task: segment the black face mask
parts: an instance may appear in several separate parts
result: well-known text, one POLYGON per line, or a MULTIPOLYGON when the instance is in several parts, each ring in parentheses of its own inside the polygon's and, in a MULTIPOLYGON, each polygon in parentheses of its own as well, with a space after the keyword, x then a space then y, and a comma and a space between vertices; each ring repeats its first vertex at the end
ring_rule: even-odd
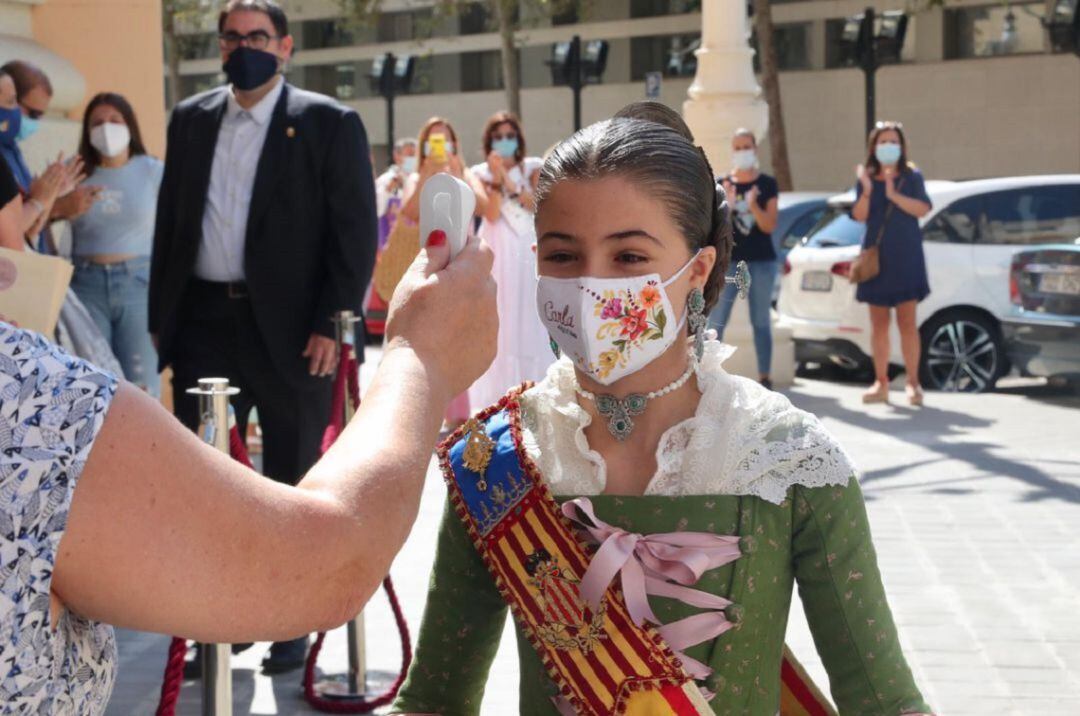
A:
POLYGON ((229 56, 222 68, 228 79, 237 89, 245 91, 259 87, 269 81, 278 72, 278 57, 271 53, 246 47, 237 47, 229 56))

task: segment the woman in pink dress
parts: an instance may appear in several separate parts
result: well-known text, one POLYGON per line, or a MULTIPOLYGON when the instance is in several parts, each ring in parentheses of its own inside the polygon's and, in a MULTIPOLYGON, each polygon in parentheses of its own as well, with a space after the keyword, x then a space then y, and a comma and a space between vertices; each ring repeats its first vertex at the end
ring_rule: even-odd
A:
POLYGON ((519 119, 512 112, 497 112, 485 124, 482 139, 486 161, 469 168, 472 175, 483 184, 488 199, 478 234, 492 249, 495 255, 493 274, 498 287, 498 306, 500 325, 497 357, 491 367, 469 390, 470 404, 476 408, 485 407, 497 401, 512 387, 525 381, 540 381, 554 359, 549 338, 535 309, 536 273, 534 212, 535 204, 534 194, 543 162, 540 158, 527 156, 525 140, 519 119))

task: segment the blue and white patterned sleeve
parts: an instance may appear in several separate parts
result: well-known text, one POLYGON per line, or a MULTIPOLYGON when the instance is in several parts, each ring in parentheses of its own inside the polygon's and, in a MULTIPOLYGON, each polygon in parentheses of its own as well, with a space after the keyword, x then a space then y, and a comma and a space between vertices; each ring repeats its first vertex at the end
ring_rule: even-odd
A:
POLYGON ((50 633, 50 587, 58 546, 66 528, 72 496, 117 388, 116 377, 64 352, 39 335, 0 322, 0 680, 0 702, 18 712, 101 713, 112 686, 115 663, 115 645, 110 628, 64 614, 55 633, 50 633))

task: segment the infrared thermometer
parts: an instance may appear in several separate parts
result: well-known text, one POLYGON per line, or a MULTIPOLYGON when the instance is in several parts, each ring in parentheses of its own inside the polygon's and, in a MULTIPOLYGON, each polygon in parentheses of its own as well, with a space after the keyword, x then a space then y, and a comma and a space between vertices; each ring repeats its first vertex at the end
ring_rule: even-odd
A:
POLYGON ((445 232, 452 260, 463 250, 466 244, 475 208, 476 199, 472 190, 466 183, 447 173, 438 173, 427 180, 421 190, 420 203, 420 220, 419 224, 421 245, 426 247, 428 238, 433 231, 440 230, 445 232))

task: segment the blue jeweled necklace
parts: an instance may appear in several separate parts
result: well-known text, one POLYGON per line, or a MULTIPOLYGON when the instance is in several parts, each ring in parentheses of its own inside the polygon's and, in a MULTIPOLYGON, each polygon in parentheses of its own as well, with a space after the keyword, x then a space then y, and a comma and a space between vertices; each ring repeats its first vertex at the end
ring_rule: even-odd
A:
POLYGON ((642 414, 650 401, 676 391, 686 383, 694 372, 697 362, 697 356, 691 350, 686 371, 677 379, 660 389, 646 393, 634 393, 620 399, 610 394, 595 394, 582 388, 575 382, 575 390, 578 395, 595 403, 599 413, 607 418, 607 426, 610 433, 620 442, 625 441, 631 434, 634 428, 633 417, 642 414))

